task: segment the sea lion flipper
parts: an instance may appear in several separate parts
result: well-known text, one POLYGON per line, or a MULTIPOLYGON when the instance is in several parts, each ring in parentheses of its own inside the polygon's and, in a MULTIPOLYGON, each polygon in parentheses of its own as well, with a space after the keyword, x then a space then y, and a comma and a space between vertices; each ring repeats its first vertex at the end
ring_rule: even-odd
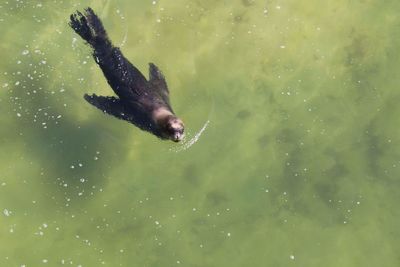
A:
POLYGON ((166 102, 169 103, 169 92, 167 84, 164 76, 160 69, 154 64, 153 63, 149 63, 149 81, 154 89, 157 90, 157 91, 166 102))
POLYGON ((125 105, 121 102, 121 100, 115 97, 103 96, 98 96, 94 94, 92 95, 85 94, 84 99, 91 104, 102 111, 119 119, 130 121, 132 121, 131 115, 130 114, 126 109, 125 105))

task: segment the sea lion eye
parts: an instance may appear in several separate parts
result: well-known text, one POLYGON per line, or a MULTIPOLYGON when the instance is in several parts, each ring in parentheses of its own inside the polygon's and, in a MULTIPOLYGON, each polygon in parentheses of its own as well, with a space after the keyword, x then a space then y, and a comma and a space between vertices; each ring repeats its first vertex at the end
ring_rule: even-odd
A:
POLYGON ((170 127, 168 130, 170 134, 173 134, 177 131, 172 127, 170 127))
POLYGON ((173 126, 173 124, 168 124, 167 129, 167 131, 171 134, 172 134, 176 131, 175 130, 173 126))

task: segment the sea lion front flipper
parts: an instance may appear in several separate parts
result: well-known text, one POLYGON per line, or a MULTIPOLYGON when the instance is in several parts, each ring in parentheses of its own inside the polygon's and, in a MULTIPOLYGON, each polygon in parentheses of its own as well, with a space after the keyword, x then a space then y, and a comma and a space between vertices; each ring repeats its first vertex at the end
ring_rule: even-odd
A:
POLYGON ((85 94, 84 99, 91 104, 102 111, 119 119, 120 119, 128 121, 132 121, 133 119, 129 113, 126 109, 125 105, 121 102, 121 100, 115 97, 103 96, 98 96, 94 94, 92 95, 85 94))
POLYGON ((165 102, 169 104, 169 92, 167 84, 164 76, 157 66, 153 63, 149 63, 149 82, 154 90, 156 90, 158 94, 162 97, 165 102))

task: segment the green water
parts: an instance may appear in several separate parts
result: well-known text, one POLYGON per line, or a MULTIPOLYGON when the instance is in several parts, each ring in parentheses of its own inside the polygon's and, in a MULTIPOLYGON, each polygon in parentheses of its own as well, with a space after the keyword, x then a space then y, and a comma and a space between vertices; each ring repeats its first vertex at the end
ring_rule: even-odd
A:
POLYGON ((256 0, 130 1, 28 1, 0 0, 0 142, 0 266, 140 266, 145 267, 174 266, 212 267, 235 266, 306 266, 400 266, 400 193, 400 115, 400 2, 396 0, 306 0, 260 1, 256 0), (163 71, 169 84, 172 103, 177 114, 186 122, 189 140, 203 131, 193 145, 185 147, 160 140, 128 124, 101 113, 83 100, 83 93, 112 94, 110 89, 84 43, 67 25, 69 14, 89 5, 100 15, 113 41, 137 67, 147 74, 147 62, 155 62, 163 71))

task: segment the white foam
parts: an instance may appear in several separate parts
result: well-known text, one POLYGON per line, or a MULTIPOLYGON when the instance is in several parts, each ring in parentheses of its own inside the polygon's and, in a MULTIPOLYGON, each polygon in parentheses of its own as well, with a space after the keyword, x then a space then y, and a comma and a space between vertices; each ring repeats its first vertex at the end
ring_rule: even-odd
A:
POLYGON ((196 143, 199 139, 202 134, 206 129, 207 128, 209 123, 210 123, 210 120, 207 120, 201 129, 197 132, 195 136, 190 139, 191 140, 187 141, 186 142, 187 138, 184 139, 181 146, 169 149, 171 150, 169 151, 180 152, 186 150, 196 143))

